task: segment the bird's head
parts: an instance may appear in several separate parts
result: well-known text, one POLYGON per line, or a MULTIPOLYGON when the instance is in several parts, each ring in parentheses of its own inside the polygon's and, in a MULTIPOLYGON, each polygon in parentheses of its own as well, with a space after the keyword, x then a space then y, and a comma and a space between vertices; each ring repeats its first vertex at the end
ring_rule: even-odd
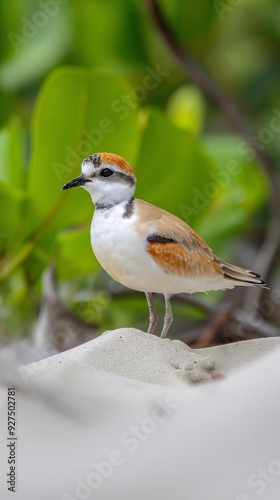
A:
POLYGON ((108 206, 123 201, 127 201, 133 196, 136 185, 136 179, 134 171, 127 161, 118 155, 110 153, 95 153, 84 159, 81 166, 82 170, 82 174, 67 183, 61 188, 64 190, 78 186, 82 187, 89 192, 95 205, 101 205, 108 206))

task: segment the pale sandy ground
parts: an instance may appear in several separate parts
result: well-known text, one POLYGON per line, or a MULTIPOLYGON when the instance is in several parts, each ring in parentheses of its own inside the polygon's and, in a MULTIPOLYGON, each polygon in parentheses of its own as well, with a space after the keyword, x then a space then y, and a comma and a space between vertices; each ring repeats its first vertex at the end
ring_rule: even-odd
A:
POLYGON ((0 458, 0 498, 4 500, 12 498, 23 500, 77 500, 81 499, 112 500, 280 500, 280 338, 253 340, 193 351, 180 341, 163 340, 135 329, 122 329, 105 333, 100 337, 76 348, 30 365, 14 368, 8 360, 1 359, 0 374, 1 453, 0 458), (6 475, 8 471, 7 387, 16 387, 17 412, 17 492, 13 494, 7 490, 6 475), (226 376, 217 380, 212 377, 217 372, 226 376))

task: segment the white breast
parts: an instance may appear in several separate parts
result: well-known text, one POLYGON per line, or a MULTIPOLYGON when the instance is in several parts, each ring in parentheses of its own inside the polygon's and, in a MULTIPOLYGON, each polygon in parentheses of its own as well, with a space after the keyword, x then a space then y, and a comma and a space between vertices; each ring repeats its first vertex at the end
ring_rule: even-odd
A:
POLYGON ((146 241, 141 239, 133 227, 135 220, 133 216, 129 219, 123 218, 123 205, 120 204, 110 209, 104 210, 96 210, 92 221, 91 230, 91 243, 93 251, 100 264, 106 271, 110 275, 125 286, 139 290, 145 290, 145 287, 139 288, 139 278, 146 266, 146 241))

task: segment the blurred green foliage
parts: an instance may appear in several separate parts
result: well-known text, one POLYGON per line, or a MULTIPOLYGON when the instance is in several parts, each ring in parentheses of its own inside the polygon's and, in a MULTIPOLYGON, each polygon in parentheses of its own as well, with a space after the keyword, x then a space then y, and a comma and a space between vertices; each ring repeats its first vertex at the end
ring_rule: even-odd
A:
MULTIPOLYGON (((61 186, 79 173, 81 160, 92 152, 109 151, 122 155, 136 168, 138 180, 137 195, 176 214, 196 228, 217 253, 229 258, 232 247, 258 217, 269 200, 269 190, 262 171, 242 144, 243 139, 234 135, 217 111, 207 104, 202 94, 183 73, 164 45, 151 20, 145 3, 138 0, 3 0, 0 4, 1 57, 0 74, 0 144, 1 156, 0 179, 0 315, 5 322, 3 333, 15 329, 36 312, 36 304, 40 296, 40 280, 42 272, 51 260, 56 260, 60 280, 74 280, 84 284, 86 276, 95 274, 100 268, 90 249, 89 228, 93 208, 90 198, 83 190, 61 193, 61 186)), ((234 98, 246 103, 258 130, 269 127, 273 115, 280 123, 279 78, 278 64, 280 4, 275 0, 251 0, 237 2, 204 0, 196 3, 182 0, 162 0, 160 3, 173 31, 187 50, 199 59, 220 85, 224 86, 234 98)), ((269 147, 275 157, 279 156, 278 132, 272 130, 269 140, 258 138, 261 149, 269 147)), ((119 324, 115 315, 111 323, 119 324)))

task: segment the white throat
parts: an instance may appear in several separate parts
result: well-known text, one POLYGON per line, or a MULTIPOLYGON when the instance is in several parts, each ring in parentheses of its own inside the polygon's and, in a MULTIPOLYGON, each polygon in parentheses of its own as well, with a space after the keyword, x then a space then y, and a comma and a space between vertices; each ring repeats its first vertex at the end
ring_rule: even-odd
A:
POLYGON ((133 197, 135 189, 135 185, 130 185, 126 183, 111 181, 107 182, 105 181, 93 180, 93 182, 87 183, 82 187, 90 194, 93 202, 96 207, 100 206, 109 207, 123 202, 127 202, 133 197))

